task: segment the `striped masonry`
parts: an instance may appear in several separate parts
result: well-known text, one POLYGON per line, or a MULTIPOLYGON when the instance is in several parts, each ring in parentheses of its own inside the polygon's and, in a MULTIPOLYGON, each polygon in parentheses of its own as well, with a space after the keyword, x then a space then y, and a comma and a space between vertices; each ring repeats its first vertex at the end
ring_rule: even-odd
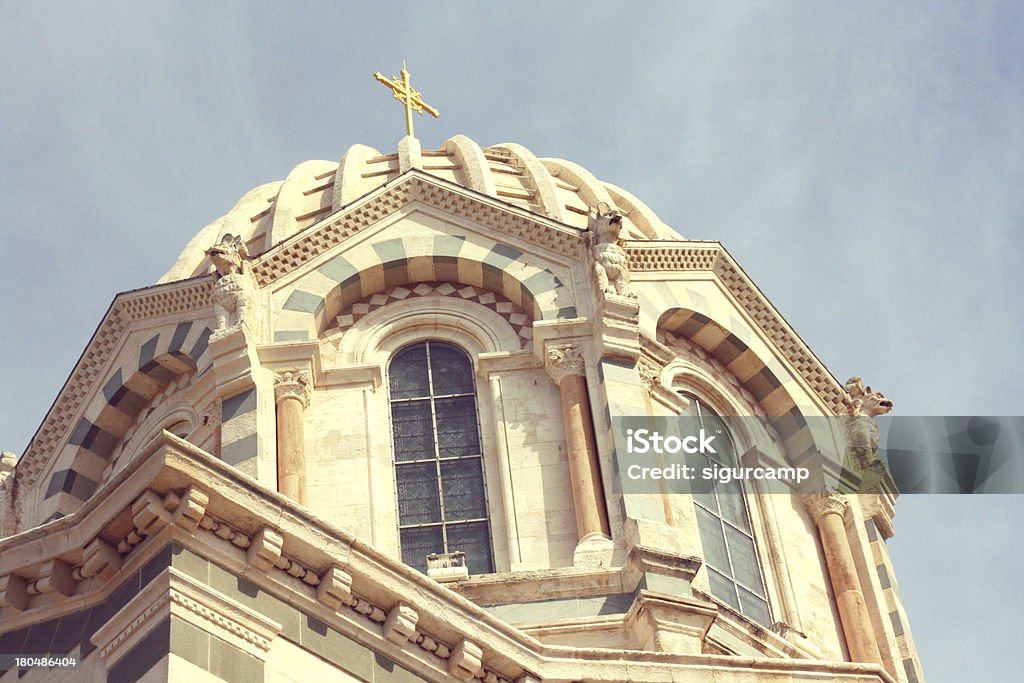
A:
POLYGON ((291 341, 315 338, 341 314, 373 295, 407 285, 446 282, 472 286, 502 295, 534 320, 576 317, 577 311, 570 288, 551 269, 530 265, 522 252, 510 246, 495 242, 483 243, 465 236, 437 234, 427 241, 414 237, 393 238, 358 247, 332 259, 304 278, 298 284, 274 296, 278 306, 275 341, 291 341))
POLYGON ((205 356, 211 330, 201 323, 188 321, 164 328, 149 338, 132 354, 123 354, 124 361, 108 378, 68 438, 70 467, 53 472, 44 499, 49 499, 62 494, 56 506, 58 512, 69 513, 92 495, 116 448, 154 398, 180 377, 206 370, 210 362, 205 356))

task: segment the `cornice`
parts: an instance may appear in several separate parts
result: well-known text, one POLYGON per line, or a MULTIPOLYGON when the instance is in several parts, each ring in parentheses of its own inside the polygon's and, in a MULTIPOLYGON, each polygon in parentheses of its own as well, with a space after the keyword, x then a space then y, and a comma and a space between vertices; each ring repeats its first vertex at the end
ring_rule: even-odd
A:
POLYGON ((100 374, 109 364, 111 356, 125 332, 135 322, 192 312, 205 311, 210 305, 213 281, 211 275, 119 293, 114 299, 23 455, 17 464, 17 475, 22 486, 34 485, 53 452, 65 441, 84 405, 103 379, 100 374))
MULTIPOLYGON (((652 672, 651 680, 667 680, 670 672, 727 665, 741 670, 815 677, 823 672, 892 683, 878 665, 759 658, 723 659, 712 655, 629 651, 605 652, 541 642, 411 568, 386 555, 183 440, 165 432, 93 497, 68 517, 0 541, 1 630, 8 631, 96 604, 170 540, 212 561, 341 632, 421 672, 427 680, 473 679, 513 683, 559 678, 572 669, 574 678, 634 679, 626 673, 638 666, 652 672), (74 596, 55 600, 38 587, 47 567, 58 557, 66 561, 75 584, 59 589, 74 596)), ((175 581, 171 570, 170 609, 182 609, 263 651, 277 630, 277 625, 189 581, 175 581)), ((139 632, 162 605, 147 613, 142 600, 137 613, 126 614, 105 632, 111 645, 125 631, 139 632)))
POLYGON ((845 391, 839 382, 815 355, 767 298, 755 285, 721 244, 716 242, 644 242, 632 241, 625 244, 631 272, 652 274, 705 271, 713 273, 775 346, 812 391, 836 414, 840 414, 844 405, 845 391))
POLYGON ((299 266, 315 259, 337 245, 397 212, 410 203, 417 202, 566 256, 576 257, 584 245, 584 231, 568 226, 450 182, 413 169, 393 181, 268 250, 253 263, 253 273, 259 286, 265 287, 299 266))

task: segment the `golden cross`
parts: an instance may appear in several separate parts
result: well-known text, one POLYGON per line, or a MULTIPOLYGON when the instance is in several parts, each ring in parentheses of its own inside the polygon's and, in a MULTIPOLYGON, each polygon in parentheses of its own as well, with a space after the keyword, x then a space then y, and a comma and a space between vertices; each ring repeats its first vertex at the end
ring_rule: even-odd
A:
POLYGON ((405 107, 406 117, 407 135, 413 138, 413 124, 412 111, 417 111, 421 116, 424 111, 439 119, 439 111, 424 102, 421 93, 411 87, 410 74, 406 68, 404 60, 403 67, 400 73, 401 79, 393 75, 390 80, 378 71, 374 73, 374 78, 392 90, 394 98, 403 103, 405 107))

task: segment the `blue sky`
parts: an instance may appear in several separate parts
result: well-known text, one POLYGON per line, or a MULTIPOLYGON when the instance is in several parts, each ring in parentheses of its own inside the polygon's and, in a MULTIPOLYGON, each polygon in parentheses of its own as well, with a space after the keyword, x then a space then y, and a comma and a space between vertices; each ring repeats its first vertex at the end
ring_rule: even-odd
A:
MULTIPOLYGON (((427 148, 461 132, 483 144, 516 141, 539 155, 569 159, 636 195, 687 238, 720 240, 839 379, 857 374, 895 400, 898 414, 1020 415, 1024 397, 1021 351, 1024 275, 1024 6, 1019 3, 658 3, 518 3, 498 10, 482 3, 4 3, 0 39, 0 136, 3 333, 0 349, 6 399, 0 419, 0 448, 22 452, 116 292, 154 283, 197 230, 228 211, 240 195, 309 159, 336 160, 355 142, 392 152, 403 131, 402 111, 370 74, 396 72, 406 58, 417 86, 442 113, 440 121, 417 119, 417 134, 427 148)), ((900 500, 891 550, 929 681, 1007 680, 1019 671, 1004 633, 1019 633, 1013 616, 1024 606, 1016 588, 1024 563, 1012 540, 1024 522, 1021 497, 965 498, 906 496, 900 500)))

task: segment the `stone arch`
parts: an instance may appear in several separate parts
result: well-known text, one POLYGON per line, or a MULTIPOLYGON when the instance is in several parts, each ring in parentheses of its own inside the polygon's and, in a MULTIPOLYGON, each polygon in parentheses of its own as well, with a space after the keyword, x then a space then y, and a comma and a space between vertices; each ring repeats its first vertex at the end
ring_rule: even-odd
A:
POLYGON ((409 237, 395 238, 373 243, 357 253, 339 255, 319 267, 314 276, 306 276, 288 292, 278 310, 275 341, 292 341, 316 338, 330 326, 335 318, 359 301, 397 287, 422 283, 456 283, 498 293, 523 310, 533 321, 577 317, 577 310, 571 289, 552 269, 530 264, 522 251, 501 242, 478 243, 463 236, 437 234, 428 239, 409 237))
POLYGON ((657 321, 657 328, 686 339, 701 348, 728 370, 764 411, 770 425, 778 435, 790 460, 799 462, 815 451, 830 451, 833 443, 824 435, 816 435, 812 430, 798 401, 798 396, 792 384, 775 359, 763 355, 742 339, 740 330, 732 330, 704 313, 688 308, 675 307, 663 312, 657 321))
POLYGON ((154 398, 166 390, 172 383, 197 372, 209 363, 205 358, 211 329, 200 322, 183 322, 153 335, 133 353, 124 355, 125 360, 105 381, 72 432, 67 443, 71 451, 69 467, 53 472, 43 500, 65 493, 75 502, 58 501, 56 513, 66 514, 86 500, 94 493, 105 469, 119 444, 154 398))

